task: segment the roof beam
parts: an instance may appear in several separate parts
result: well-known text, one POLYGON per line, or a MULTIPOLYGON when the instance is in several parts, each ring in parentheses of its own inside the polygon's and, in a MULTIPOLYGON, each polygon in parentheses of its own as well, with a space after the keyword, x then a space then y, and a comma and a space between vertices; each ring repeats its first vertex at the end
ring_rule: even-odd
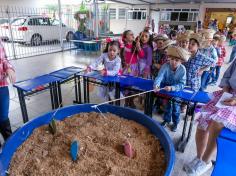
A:
POLYGON ((149 4, 153 4, 153 3, 143 0, 136 0, 142 2, 149 4))
MULTIPOLYGON (((110 0, 110 1, 123 4, 132 5, 148 5, 146 4, 136 4, 125 2, 118 0, 110 0)), ((140 0, 136 0, 141 2, 143 1, 140 0)))

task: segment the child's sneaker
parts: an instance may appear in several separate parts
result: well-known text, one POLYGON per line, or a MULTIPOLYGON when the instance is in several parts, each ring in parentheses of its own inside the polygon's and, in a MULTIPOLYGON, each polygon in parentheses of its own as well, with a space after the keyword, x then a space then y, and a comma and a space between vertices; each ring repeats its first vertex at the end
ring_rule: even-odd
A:
POLYGON ((187 172, 191 172, 191 168, 195 165, 197 164, 197 163, 200 159, 197 157, 195 157, 191 162, 184 164, 183 169, 183 170, 187 172))
POLYGON ((172 124, 171 129, 172 132, 176 132, 178 127, 178 125, 176 124, 172 124))
POLYGON ((200 176, 209 170, 212 166, 212 162, 207 163, 201 160, 199 160, 195 165, 191 166, 190 170, 187 171, 187 175, 190 176, 200 176))
POLYGON ((164 120, 161 124, 161 126, 165 128, 165 127, 170 123, 164 120))

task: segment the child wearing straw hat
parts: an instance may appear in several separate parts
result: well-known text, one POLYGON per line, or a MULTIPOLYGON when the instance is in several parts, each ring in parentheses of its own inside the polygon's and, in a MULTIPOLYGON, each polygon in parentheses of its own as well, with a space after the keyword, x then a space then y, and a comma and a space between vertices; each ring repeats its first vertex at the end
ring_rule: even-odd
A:
POLYGON ((189 30, 184 33, 181 33, 177 35, 177 45, 187 50, 188 50, 189 40, 190 35, 194 32, 189 30))
MULTIPOLYGON (((202 30, 200 34, 201 34, 203 39, 204 39, 202 43, 202 47, 203 47, 200 51, 201 53, 207 57, 209 57, 213 59, 214 61, 213 65, 214 63, 215 65, 218 59, 217 52, 215 48, 213 47, 212 42, 215 31, 210 29, 204 29, 206 30, 202 30)), ((207 87, 210 79, 209 79, 211 71, 213 70, 208 69, 203 72, 201 80, 201 90, 204 91, 207 87)), ((214 64, 213 67, 215 66, 214 64)))
MULTIPOLYGON (((161 87, 166 91, 179 91, 183 89, 185 85, 186 81, 186 70, 184 66, 182 64, 183 62, 187 62, 190 56, 190 53, 184 49, 180 47, 176 46, 169 46, 167 49, 167 55, 170 61, 162 66, 160 71, 154 82, 154 88, 157 93, 159 91, 161 87)), ((176 102, 171 102, 173 101, 169 102, 166 108, 164 116, 164 120, 161 125, 165 127, 166 126, 172 121, 173 125, 172 124, 171 129, 174 133, 177 129, 177 127, 180 120, 180 105, 176 102)))

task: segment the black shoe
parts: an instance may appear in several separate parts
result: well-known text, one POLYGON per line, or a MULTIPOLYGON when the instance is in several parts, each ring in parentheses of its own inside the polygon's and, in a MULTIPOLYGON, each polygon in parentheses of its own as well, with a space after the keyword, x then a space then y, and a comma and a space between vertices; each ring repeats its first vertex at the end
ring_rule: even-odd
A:
POLYGON ((5 141, 6 141, 9 136, 10 138, 10 136, 12 133, 11 127, 9 119, 6 120, 0 123, 0 132, 2 135, 5 141))
POLYGON ((164 121, 161 123, 161 126, 165 128, 169 123, 170 122, 164 121))
POLYGON ((178 131, 177 130, 177 125, 175 124, 174 123, 171 127, 171 131, 174 132, 178 131))

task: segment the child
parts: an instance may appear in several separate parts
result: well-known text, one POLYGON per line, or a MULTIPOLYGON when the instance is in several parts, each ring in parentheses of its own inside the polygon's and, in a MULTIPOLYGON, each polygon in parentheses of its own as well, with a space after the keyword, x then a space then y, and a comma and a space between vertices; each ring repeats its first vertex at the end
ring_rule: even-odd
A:
POLYGON ((135 42, 134 39, 134 35, 132 31, 130 30, 128 30, 123 33, 123 35, 124 49, 122 50, 121 55, 124 68, 123 69, 123 73, 127 75, 136 76, 140 75, 139 74, 138 63, 138 57, 141 58, 145 57, 144 56, 144 53, 142 49, 139 41, 135 42))
POLYGON ((236 30, 234 30, 231 36, 231 40, 230 41, 229 46, 233 46, 236 45, 236 30))
POLYGON ((218 45, 219 51, 220 49, 220 54, 218 58, 218 60, 216 64, 215 71, 215 77, 213 79, 212 84, 214 84, 215 85, 219 78, 220 72, 220 70, 224 62, 226 55, 226 51, 225 44, 224 44, 226 40, 226 37, 223 35, 221 35, 220 38, 218 45))
POLYGON ((229 61, 230 64, 234 59, 235 61, 236 55, 236 45, 234 45, 234 47, 232 49, 229 61))
MULTIPOLYGON (((215 32, 213 30, 209 29, 206 29, 201 31, 201 34, 204 39, 204 42, 202 44, 203 48, 201 49, 200 50, 201 53, 207 57, 209 57, 213 59, 214 61, 213 65, 214 64, 216 63, 218 58, 216 49, 212 46, 212 42, 213 38, 215 32)), ((207 87, 210 79, 209 78, 211 71, 212 70, 208 69, 204 71, 201 78, 201 88, 200 90, 204 91, 207 87)))
POLYGON ((141 45, 144 52, 144 56, 143 58, 139 58, 139 74, 141 77, 150 79, 152 60, 152 37, 148 31, 144 31, 140 34, 141 40, 141 45))
POLYGON ((173 45, 174 44, 178 43, 176 42, 177 38, 177 31, 175 30, 171 30, 169 34, 170 41, 171 40, 173 41, 173 45))
MULTIPOLYGON (((104 65, 104 69, 100 70, 99 71, 101 75, 106 76, 114 76, 118 74, 121 68, 121 60, 118 54, 119 54, 119 52, 120 46, 118 41, 112 41, 108 43, 103 53, 100 57, 95 60, 96 61, 89 66, 88 65, 86 72, 90 72, 93 70, 98 70, 99 65, 104 65)), ((112 89, 108 90, 107 88, 102 87, 99 92, 101 97, 105 98, 107 100, 112 97, 107 96, 109 95, 108 94, 111 96, 112 89)))
POLYGON ((191 34, 185 33, 181 33, 177 35, 177 45, 187 50, 188 50, 189 40, 189 35, 191 34))
POLYGON ((159 35, 160 36, 158 36, 154 39, 154 43, 155 42, 157 46, 157 50, 155 52, 154 50, 153 58, 153 62, 152 73, 154 79, 157 75, 162 65, 166 63, 168 61, 167 58, 166 51, 167 47, 173 44, 173 42, 167 38, 166 40, 166 38, 159 35))
MULTIPOLYGON (((174 46, 169 46, 167 50, 167 54, 170 61, 162 66, 160 71, 157 77, 154 82, 154 90, 159 91, 161 86, 162 87, 167 91, 179 91, 183 89, 185 85, 186 81, 186 71, 185 67, 180 63, 185 62, 187 62, 189 58, 190 54, 189 52, 184 49, 180 47, 174 46)), ((177 126, 179 122, 180 118, 180 105, 176 102, 169 102, 166 109, 164 116, 164 120, 161 125, 165 127, 169 122, 173 121, 173 126, 172 124, 171 129, 174 133, 177 129, 177 126)))
MULTIPOLYGON (((16 81, 15 72, 12 66, 9 62, 6 57, 5 50, 0 40, 0 132, 2 135, 5 141, 6 141, 8 137, 12 134, 11 127, 8 115, 9 113, 9 100, 10 102, 8 84, 7 78, 9 78, 10 82, 13 83, 16 81)), ((0 147, 1 149, 1 145, 0 143, 0 147)))
POLYGON ((216 65, 218 61, 220 56, 221 56, 221 49, 218 45, 220 40, 220 35, 216 34, 215 34, 212 41, 212 45, 215 49, 217 53, 217 60, 215 64, 212 64, 211 68, 210 66, 210 75, 208 76, 207 83, 211 85, 215 85, 214 80, 215 82, 215 79, 216 65))
POLYGON ((184 64, 186 68, 187 76, 187 80, 186 85, 190 87, 193 90, 197 91, 200 89, 201 85, 201 76, 204 70, 205 70, 211 66, 214 62, 215 61, 211 58, 207 57, 201 53, 200 53, 199 49, 202 43, 202 38, 200 34, 195 33, 190 35, 190 40, 188 49, 191 54, 191 56, 188 61, 184 64))

